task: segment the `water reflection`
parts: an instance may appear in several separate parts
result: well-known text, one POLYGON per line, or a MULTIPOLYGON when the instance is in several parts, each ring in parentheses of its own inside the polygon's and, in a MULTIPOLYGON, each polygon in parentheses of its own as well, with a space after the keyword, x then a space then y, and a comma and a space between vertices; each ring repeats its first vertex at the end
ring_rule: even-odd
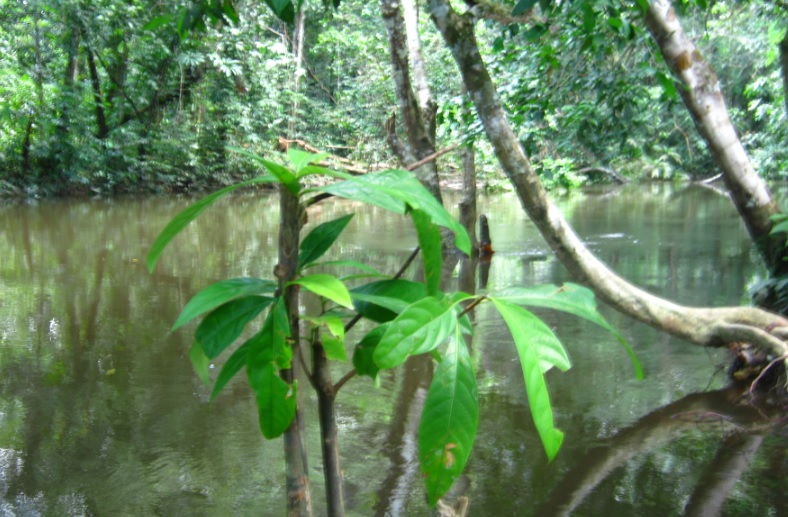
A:
MULTIPOLYGON (((208 402, 209 389, 200 384, 189 365, 190 328, 170 334, 168 329, 187 300, 198 290, 221 277, 268 276, 274 267, 278 202, 255 193, 224 200, 175 241, 152 276, 143 269, 144 253, 167 220, 191 200, 166 198, 0 204, 0 423, 0 515, 279 515, 283 513, 281 443, 262 441, 258 429, 253 399, 241 381, 230 384, 216 402, 208 402)), ((580 478, 595 449, 623 451, 617 440, 658 408, 726 384, 722 375, 712 375, 723 355, 683 344, 603 308, 605 315, 625 332, 645 365, 647 380, 635 381, 627 358, 609 336, 579 320, 550 313, 542 314, 567 346, 575 367, 566 374, 548 374, 558 425, 567 433, 564 448, 553 464, 547 464, 529 416, 519 365, 510 339, 499 317, 484 305, 474 315, 478 331, 471 349, 478 373, 482 410, 479 439, 458 492, 470 497, 470 515, 525 515, 552 511, 577 499, 577 515, 679 514, 711 499, 694 487, 723 486, 723 480, 700 480, 718 464, 735 473, 720 445, 756 451, 721 509, 727 515, 778 514, 785 509, 785 434, 757 434, 736 444, 730 430, 681 421, 683 432, 621 461, 596 484, 577 482, 588 489, 582 499, 571 498, 569 484, 580 478)), ((759 269, 744 230, 728 200, 703 190, 629 189, 574 195, 559 203, 584 240, 621 274, 661 294, 689 304, 736 304, 759 269)), ((337 401, 350 515, 424 515, 428 513, 414 455, 415 424, 430 362, 416 359, 403 368, 383 374, 379 390, 366 378, 350 381, 337 401)), ((479 212, 488 214, 496 252, 483 283, 475 267, 459 266, 456 279, 465 290, 493 291, 514 285, 562 282, 569 279, 511 195, 482 199, 479 212)), ((383 271, 396 272, 417 242, 409 223, 380 209, 334 201, 309 214, 311 226, 357 209, 334 257, 366 262, 383 271)), ((307 432, 316 514, 323 514, 317 421, 308 415, 307 432)), ((337 379, 349 367, 338 366, 337 379)))

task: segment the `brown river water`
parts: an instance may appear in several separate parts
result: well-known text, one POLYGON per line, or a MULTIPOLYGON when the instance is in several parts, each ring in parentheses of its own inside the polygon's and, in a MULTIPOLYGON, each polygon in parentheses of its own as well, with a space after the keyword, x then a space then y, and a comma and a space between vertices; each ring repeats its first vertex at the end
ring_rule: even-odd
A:
MULTIPOLYGON (((217 279, 246 276, 270 277, 275 264, 279 202, 267 194, 243 194, 220 201, 172 243, 151 275, 143 264, 148 248, 170 217, 194 200, 186 197, 0 202, 0 516, 235 516, 284 515, 282 441, 265 442, 259 430, 253 396, 240 374, 213 403, 187 360, 194 324, 170 333, 170 327, 190 296, 217 279)), ((573 316, 539 311, 568 349, 574 368, 547 374, 557 426, 565 432, 564 445, 554 461, 548 464, 530 417, 521 372, 511 337, 497 314, 484 304, 473 316, 477 330, 471 350, 477 373, 481 413, 477 442, 464 476, 456 484, 454 494, 468 496, 471 516, 577 515, 614 517, 683 515, 788 516, 788 435, 769 408, 751 406, 726 389, 726 354, 677 341, 601 306, 601 312, 628 337, 643 364, 646 380, 636 381, 628 358, 612 336, 573 316)), ((764 273, 731 202, 709 189, 659 186, 581 192, 556 200, 584 242, 617 272, 650 291, 688 305, 747 304, 746 292, 764 273)), ((426 390, 427 359, 382 374, 378 387, 367 378, 353 378, 337 398, 348 515, 429 515, 416 457, 416 428, 426 390)), ((510 193, 481 198, 479 211, 489 216, 495 254, 478 292, 571 280, 510 193)), ((410 224, 397 215, 347 202, 329 201, 310 213, 310 226, 355 211, 333 257, 365 262, 394 274, 417 244, 410 224)), ((310 393, 305 401, 315 515, 325 514, 315 402, 310 393)), ((227 356, 222 355, 211 370, 214 376, 227 356)), ((336 365, 336 377, 348 371, 349 365, 336 365)))

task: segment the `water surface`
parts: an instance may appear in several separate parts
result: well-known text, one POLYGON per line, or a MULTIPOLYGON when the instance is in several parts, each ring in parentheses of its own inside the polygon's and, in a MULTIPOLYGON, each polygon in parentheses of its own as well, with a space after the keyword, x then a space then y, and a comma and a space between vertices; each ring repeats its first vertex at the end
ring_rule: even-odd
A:
MULTIPOLYGON (((215 402, 191 370, 187 355, 194 325, 170 333, 171 324, 194 292, 223 277, 271 276, 276 256, 278 201, 267 194, 246 194, 221 201, 172 243, 152 275, 144 268, 144 254, 167 220, 193 200, 184 197, 106 200, 10 202, 0 208, 0 515, 191 516, 280 515, 284 513, 282 442, 265 442, 259 432, 253 398, 241 377, 229 385, 215 402)), ((602 311, 631 341, 646 369, 646 381, 636 381, 626 355, 611 337, 579 319, 540 311, 568 348, 574 367, 568 372, 547 374, 558 425, 567 435, 556 461, 548 465, 531 421, 519 366, 511 340, 500 318, 485 305, 474 315, 477 331, 472 350, 480 390, 481 418, 477 446, 455 492, 470 498, 470 515, 678 515, 696 508, 719 508, 726 515, 785 515, 786 471, 785 434, 768 431, 769 413, 730 401, 736 397, 725 389, 724 352, 692 346, 654 331, 603 307, 602 311), (730 489, 714 473, 731 472, 730 489)), ((689 305, 728 305, 746 302, 745 291, 763 273, 740 221, 728 199, 702 188, 636 187, 577 194, 557 202, 590 248, 620 274, 655 293, 689 305)), ((354 378, 339 396, 340 436, 350 515, 427 515, 415 449, 415 432, 430 366, 426 359, 383 374, 377 388, 367 379, 354 378)), ((496 252, 482 292, 514 286, 571 281, 511 194, 482 199, 480 211, 489 215, 496 252)), ((417 243, 410 225, 395 214, 351 203, 331 201, 310 212, 310 226, 355 210, 357 214, 342 237, 335 257, 363 261, 393 274, 417 243)), ((324 514, 317 422, 308 397, 308 437, 316 515, 324 514)), ((337 377, 350 367, 338 365, 337 377)))

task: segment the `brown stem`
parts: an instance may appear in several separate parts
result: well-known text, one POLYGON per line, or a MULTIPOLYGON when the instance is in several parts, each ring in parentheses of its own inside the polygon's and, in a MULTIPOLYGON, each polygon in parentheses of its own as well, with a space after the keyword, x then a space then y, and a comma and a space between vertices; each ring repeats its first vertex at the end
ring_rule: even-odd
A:
MULTIPOLYGON (((299 339, 298 289, 296 285, 284 286, 294 277, 297 266, 301 213, 298 200, 284 185, 280 185, 280 205, 281 221, 279 233, 279 261, 275 270, 284 299, 290 324, 291 343, 297 343, 293 348, 293 354, 300 354, 299 339)), ((301 406, 297 401, 296 415, 283 436, 286 469, 287 516, 312 516, 311 494, 308 474, 306 450, 302 433, 303 421, 301 406)), ((287 384, 292 386, 297 378, 297 370, 300 365, 300 360, 291 362, 291 368, 280 370, 280 376, 287 384)))
POLYGON ((323 470, 326 489, 326 495, 329 517, 341 517, 345 515, 343 479, 340 462, 338 442, 338 430, 336 420, 336 410, 335 405, 336 389, 332 382, 328 363, 323 346, 316 334, 312 344, 312 362, 317 394, 323 464, 323 470))

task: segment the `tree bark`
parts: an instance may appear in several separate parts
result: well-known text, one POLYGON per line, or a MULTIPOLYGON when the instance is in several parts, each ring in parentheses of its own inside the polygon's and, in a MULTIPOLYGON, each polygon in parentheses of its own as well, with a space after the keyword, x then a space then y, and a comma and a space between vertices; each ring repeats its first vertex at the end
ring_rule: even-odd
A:
POLYGON ((765 183, 757 174, 731 123, 717 77, 709 64, 684 32, 679 19, 669 0, 652 0, 644 18, 648 29, 673 73, 681 82, 679 90, 699 132, 706 142, 716 163, 723 173, 724 180, 733 201, 762 257, 773 276, 788 273, 788 264, 784 259, 786 250, 784 238, 776 238, 769 235, 772 228, 771 216, 781 212, 765 183))
MULTIPOLYGON (((284 185, 280 185, 280 205, 281 221, 279 233, 279 255, 275 273, 284 297, 290 323, 291 341, 293 349, 293 356, 291 368, 280 370, 280 377, 287 383, 292 386, 297 378, 297 371, 300 366, 299 356, 300 352, 299 341, 299 298, 297 286, 284 287, 295 275, 298 257, 301 216, 298 200, 284 185)), ((283 437, 286 469, 287 515, 291 517, 312 516, 311 492, 308 473, 306 449, 303 434, 303 421, 299 399, 296 408, 296 414, 283 437)), ((296 394, 300 399, 300 389, 296 394)))
MULTIPOLYGON (((408 38, 401 7, 400 0, 381 0, 381 10, 384 24, 388 33, 392 71, 400 114, 405 125, 408 143, 407 148, 397 142, 392 118, 388 126, 389 140, 400 161, 407 165, 435 153, 434 133, 431 134, 429 120, 434 118, 435 104, 430 98, 422 102, 426 109, 423 109, 414 93, 410 70, 408 38)), ((429 162, 416 169, 415 174, 436 199, 442 202, 437 167, 434 162, 429 162)), ((421 95, 429 95, 429 90, 424 88, 426 84, 426 75, 424 75, 424 83, 420 90, 421 95)), ((418 46, 418 40, 416 35, 412 40, 418 46)), ((410 24, 417 28, 417 19, 410 24)), ((423 59, 420 63, 423 72, 423 59)))
POLYGON ((788 347, 782 339, 788 334, 788 320, 760 309, 745 307, 717 308, 695 308, 685 307, 657 297, 629 283, 611 270, 589 251, 568 224, 561 213, 549 199, 508 121, 495 88, 480 54, 475 38, 472 16, 459 16, 445 0, 428 0, 432 18, 450 49, 498 159, 527 213, 557 256, 575 278, 593 289, 596 295, 620 311, 640 321, 693 343, 708 346, 720 346, 737 341, 748 341, 778 356, 788 353, 788 347))
POLYGON ((788 115, 788 29, 780 43, 779 49, 780 53, 780 59, 781 71, 783 82, 783 90, 786 112, 788 115))
POLYGON ((109 129, 106 120, 103 97, 102 93, 100 80, 97 69, 93 52, 91 48, 87 46, 87 56, 89 72, 93 92, 94 102, 94 107, 97 125, 97 138, 102 139, 106 139, 109 135, 109 129))

